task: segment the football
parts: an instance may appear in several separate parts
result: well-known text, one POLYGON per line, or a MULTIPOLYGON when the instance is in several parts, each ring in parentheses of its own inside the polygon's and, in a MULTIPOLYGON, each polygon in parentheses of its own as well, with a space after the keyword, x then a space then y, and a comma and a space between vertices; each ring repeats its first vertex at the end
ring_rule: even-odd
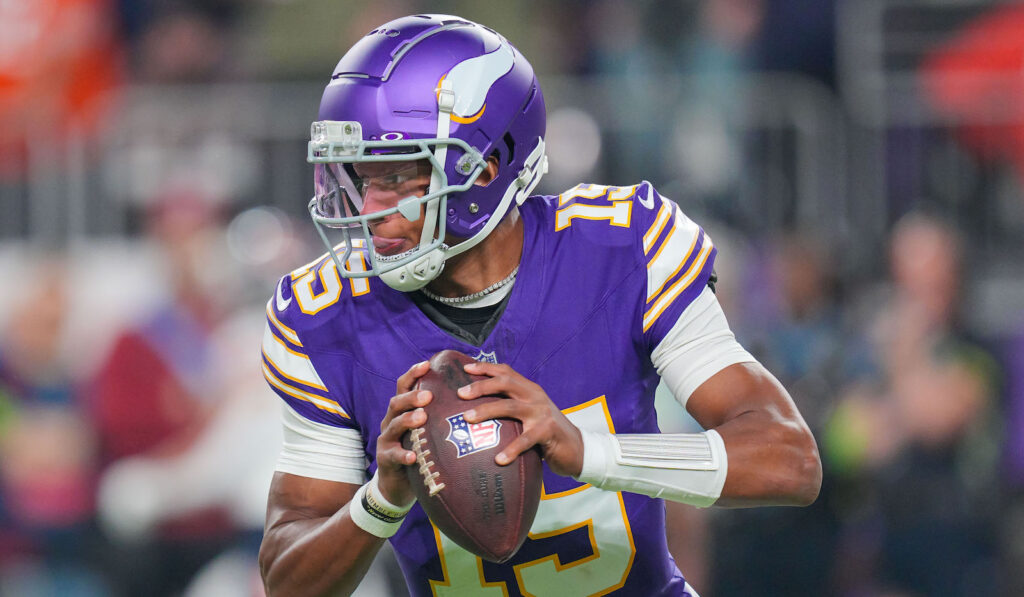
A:
POLYGON ((498 466, 494 457, 522 432, 521 422, 510 419, 495 419, 471 425, 464 421, 462 413, 483 402, 506 399, 498 396, 484 396, 471 401, 459 399, 456 389, 484 377, 468 375, 462 367, 473 358, 457 351, 445 350, 430 358, 430 370, 418 381, 417 388, 431 391, 434 397, 425 408, 427 419, 425 426, 406 432, 402 444, 417 455, 417 461, 406 469, 418 502, 438 529, 460 546, 488 561, 503 563, 517 552, 525 539, 534 519, 539 502, 542 483, 542 465, 537 449, 526 451, 507 466, 498 466))

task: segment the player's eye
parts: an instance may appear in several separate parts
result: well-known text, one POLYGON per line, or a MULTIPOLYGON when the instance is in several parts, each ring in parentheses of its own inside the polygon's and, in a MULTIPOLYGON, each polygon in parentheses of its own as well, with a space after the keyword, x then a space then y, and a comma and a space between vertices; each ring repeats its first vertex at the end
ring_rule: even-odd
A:
MULTIPOLYGON (((414 174, 399 173, 393 174, 359 179, 359 190, 364 195, 371 189, 384 192, 398 192, 403 191, 407 192, 419 189, 408 189, 408 183, 419 178, 414 174)), ((421 187, 425 190, 428 186, 425 182, 421 187)))

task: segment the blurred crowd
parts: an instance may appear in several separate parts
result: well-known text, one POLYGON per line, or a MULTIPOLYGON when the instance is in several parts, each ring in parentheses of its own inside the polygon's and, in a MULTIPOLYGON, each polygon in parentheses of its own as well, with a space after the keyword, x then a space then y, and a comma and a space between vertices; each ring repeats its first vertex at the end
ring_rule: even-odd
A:
MULTIPOLYGON (((711 232, 720 251, 718 296, 738 337, 789 389, 818 439, 826 472, 821 497, 808 509, 702 510, 670 505, 670 545, 683 570, 702 594, 718 596, 976 596, 1024 594, 1024 426, 1024 304, 996 305, 1009 319, 979 330, 978 271, 978 228, 963 223, 964 204, 953 210, 915 199, 889 205, 881 236, 866 236, 868 263, 849 264, 850 240, 784 217, 765 226, 757 205, 733 201, 746 173, 764 168, 768 150, 734 131, 715 130, 713 113, 744 110, 738 84, 753 71, 783 71, 834 88, 837 0, 646 0, 636 8, 623 2, 501 3, 387 1, 355 3, 337 19, 338 3, 321 0, 246 2, 239 0, 27 0, 0 3, 0 191, 29 184, 38 132, 101 138, 125 84, 200 84, 236 80, 321 79, 359 33, 395 16, 425 10, 459 13, 496 27, 522 48, 542 74, 647 81, 652 73, 684 73, 699 82, 668 126, 650 127, 631 120, 660 111, 661 88, 632 84, 605 102, 623 106, 615 131, 605 131, 594 163, 568 171, 607 184, 650 179, 711 232)), ((129 234, 63 243, 23 236, 0 244, 0 537, 0 596, 262 595, 256 564, 267 487, 280 440, 277 400, 260 379, 258 354, 264 305, 278 276, 315 256, 313 229, 302 218, 308 182, 292 190, 295 204, 284 212, 184 173, 129 206, 129 234)), ((978 170, 994 169, 992 152, 973 150, 979 135, 1000 138, 989 121, 952 140, 978 170)), ((384 551, 362 594, 401 594, 401 582, 384 551)), ((31 219, 0 202, 0 233, 31 219)), ((686 416, 666 411, 661 422, 666 431, 691 428, 686 416)), ((960 110, 956 94, 938 90, 938 109, 960 110)), ((1008 193, 1024 213, 1024 193, 1017 182, 1008 193)))

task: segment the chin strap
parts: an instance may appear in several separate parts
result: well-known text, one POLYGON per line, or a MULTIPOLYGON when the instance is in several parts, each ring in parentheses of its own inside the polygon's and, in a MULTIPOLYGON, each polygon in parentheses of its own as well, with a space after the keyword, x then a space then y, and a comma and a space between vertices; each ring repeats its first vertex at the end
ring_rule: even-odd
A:
POLYGON ((438 248, 431 250, 413 261, 401 267, 380 274, 379 277, 385 284, 394 289, 403 292, 410 292, 420 289, 438 276, 444 268, 445 256, 443 248, 438 248))

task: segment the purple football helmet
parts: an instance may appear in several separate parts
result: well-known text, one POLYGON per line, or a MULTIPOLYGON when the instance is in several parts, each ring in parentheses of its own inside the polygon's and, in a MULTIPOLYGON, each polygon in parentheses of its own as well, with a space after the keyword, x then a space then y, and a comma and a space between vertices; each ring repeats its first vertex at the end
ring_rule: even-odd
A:
POLYGON ((312 126, 307 160, 315 165, 315 195, 309 205, 310 214, 342 277, 379 277, 392 288, 409 292, 425 285, 439 275, 446 259, 475 246, 499 224, 514 201, 520 205, 530 194, 548 167, 544 151, 545 111, 542 93, 530 63, 504 38, 490 29, 458 17, 443 15, 416 15, 393 20, 368 33, 341 58, 323 95, 318 120, 312 126), (402 198, 395 207, 362 216, 363 197, 351 164, 362 162, 403 161, 427 160, 433 169, 427 194, 402 198), (414 222, 423 212, 425 220, 418 247, 399 255, 383 256, 373 250, 369 225, 397 213, 414 222), (474 184, 492 154, 499 161, 496 177, 486 186, 474 184), (328 238, 325 228, 340 230, 344 239, 336 247, 328 238), (446 235, 455 241, 445 244, 446 235))

